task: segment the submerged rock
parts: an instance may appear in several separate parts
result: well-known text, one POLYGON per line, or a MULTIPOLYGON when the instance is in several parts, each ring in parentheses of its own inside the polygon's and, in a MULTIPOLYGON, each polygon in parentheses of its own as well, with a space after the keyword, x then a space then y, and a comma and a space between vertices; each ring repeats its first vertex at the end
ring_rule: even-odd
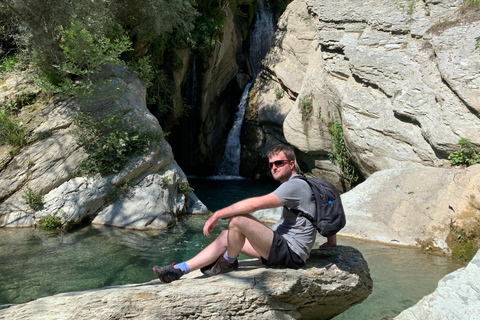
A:
POLYGON ((258 260, 241 261, 239 271, 208 278, 197 271, 193 272, 170 284, 163 284, 157 280, 142 284, 109 287, 80 292, 64 293, 8 308, 0 311, 0 319, 89 319, 163 319, 167 318, 220 319, 330 319, 366 299, 372 291, 372 281, 367 263, 360 252, 352 247, 340 246, 321 250, 313 250, 306 266, 299 270, 280 268, 263 268, 258 260))

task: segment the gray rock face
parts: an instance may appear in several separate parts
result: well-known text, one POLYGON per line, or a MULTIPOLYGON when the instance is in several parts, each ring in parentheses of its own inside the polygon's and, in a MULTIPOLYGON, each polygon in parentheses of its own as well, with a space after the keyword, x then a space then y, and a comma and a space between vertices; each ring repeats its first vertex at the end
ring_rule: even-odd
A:
POLYGON ((162 284, 158 280, 143 284, 111 287, 80 292, 65 293, 0 310, 0 319, 69 319, 84 320, 113 318, 118 319, 164 319, 168 318, 219 319, 330 319, 367 298, 373 289, 367 263, 357 249, 340 246, 324 250, 313 250, 306 267, 300 270, 267 268, 260 267, 258 260, 242 261, 238 271, 205 279, 198 270, 193 272, 170 284, 162 284))
POLYGON ((341 196, 347 218, 347 224, 340 234, 346 235, 357 238, 377 241, 389 244, 397 244, 411 246, 423 246, 427 249, 436 250, 447 254, 451 254, 451 249, 447 243, 447 238, 452 224, 468 232, 470 227, 475 228, 480 220, 480 207, 476 199, 480 191, 480 165, 476 165, 466 169, 418 168, 385 170, 375 173, 366 181, 341 196))
POLYGON ((480 251, 467 266, 449 274, 439 281, 437 289, 431 294, 424 297, 414 306, 404 311, 393 319, 398 320, 408 320, 427 319, 431 320, 456 319, 466 319, 475 320, 480 319, 480 285, 478 280, 480 277, 480 251))
MULTIPOLYGON (((187 178, 174 159, 170 145, 164 139, 159 146, 152 146, 144 155, 132 158, 121 172, 105 176, 97 175, 91 178, 75 177, 74 172, 87 155, 74 138, 71 131, 75 128, 74 119, 79 109, 79 102, 69 100, 52 102, 25 116, 32 119, 27 125, 34 129, 33 134, 39 137, 48 134, 48 138, 41 139, 23 148, 19 154, 6 160, 6 164, 0 173, 0 222, 0 227, 28 227, 35 226, 41 218, 50 215, 56 215, 61 218, 63 224, 75 225, 96 217, 94 223, 134 229, 163 229, 174 222, 176 216, 188 213, 206 213, 207 209, 192 193, 185 195, 178 190, 181 183, 187 183, 187 178), (22 197, 28 188, 39 194, 44 195, 43 206, 37 211, 33 211, 22 197), (126 192, 116 199, 111 195, 127 184, 126 192)), ((103 98, 88 107, 89 111, 106 113, 120 110, 128 123, 144 130, 161 133, 162 129, 155 118, 146 108, 145 97, 145 89, 139 78, 129 69, 124 66, 105 70, 103 77, 119 88, 125 87, 126 91, 116 98, 103 98)), ((107 93, 99 96, 109 96, 108 90, 107 93)))
MULTIPOLYGON (((243 154, 244 159, 259 154, 274 143, 286 141, 298 149, 299 161, 303 171, 311 171, 317 175, 338 182, 342 173, 328 159, 327 154, 334 150, 329 128, 333 122, 341 122, 346 145, 356 167, 365 178, 377 171, 418 166, 439 167, 448 166, 447 156, 458 149, 459 138, 469 138, 476 146, 480 146, 480 122, 479 117, 480 77, 479 50, 474 48, 480 25, 480 13, 477 9, 461 7, 464 1, 433 1, 401 3, 377 0, 359 1, 307 0, 306 4, 302 1, 293 1, 279 20, 275 43, 263 63, 265 72, 255 81, 249 106, 243 154), (310 102, 311 112, 302 102, 310 102)), ((245 170, 252 177, 256 172, 245 170)))

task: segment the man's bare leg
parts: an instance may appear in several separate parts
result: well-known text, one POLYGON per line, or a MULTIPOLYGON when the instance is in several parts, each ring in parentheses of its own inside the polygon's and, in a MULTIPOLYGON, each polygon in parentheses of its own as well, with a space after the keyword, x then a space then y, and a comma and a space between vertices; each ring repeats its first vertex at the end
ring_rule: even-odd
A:
POLYGON ((333 235, 335 236, 327 237, 327 242, 326 242, 319 246, 319 249, 330 247, 332 247, 337 246, 336 235, 333 235))
POLYGON ((215 240, 198 254, 186 262, 190 271, 193 271, 209 265, 216 261, 218 258, 226 252, 230 239, 229 235, 234 234, 235 239, 239 236, 240 240, 234 240, 232 239, 230 243, 235 244, 232 252, 228 251, 227 255, 233 258, 238 256, 239 252, 251 257, 260 259, 262 256, 268 258, 271 244, 273 240, 273 231, 254 218, 253 216, 247 215, 241 215, 242 219, 237 219, 237 217, 230 218, 229 229, 228 231, 222 231, 215 240), (238 235, 239 224, 242 225, 241 229, 246 228, 250 230, 256 230, 261 236, 253 236, 253 241, 256 243, 254 247, 244 235, 243 237, 238 235), (265 242, 265 246, 260 246, 258 242, 265 242), (256 248, 259 248, 263 253, 262 255, 258 252, 256 248))
POLYGON ((268 260, 268 258, 274 235, 273 231, 251 215, 239 215, 231 218, 229 224, 227 251, 227 255, 232 258, 237 257, 240 252, 241 252, 250 256, 262 257, 268 260), (246 244, 248 238, 248 247, 246 244))
POLYGON ((225 230, 221 232, 217 238, 205 248, 195 256, 186 262, 190 271, 196 270, 213 263, 217 260, 220 255, 224 254, 227 248, 227 239, 228 231, 225 230))

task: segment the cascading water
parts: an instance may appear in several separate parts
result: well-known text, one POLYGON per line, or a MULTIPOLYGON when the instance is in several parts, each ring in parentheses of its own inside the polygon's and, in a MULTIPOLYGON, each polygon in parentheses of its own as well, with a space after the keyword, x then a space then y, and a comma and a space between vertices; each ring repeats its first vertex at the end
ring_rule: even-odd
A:
POLYGON ((240 153, 240 138, 241 128, 243 121, 244 114, 248 99, 248 93, 252 82, 250 82, 245 88, 238 106, 238 110, 235 116, 235 120, 232 128, 229 133, 227 140, 226 147, 222 162, 217 175, 224 177, 239 177, 240 153))
POLYGON ((261 62, 270 48, 273 38, 275 30, 273 22, 273 16, 269 5, 268 0, 259 0, 257 3, 257 8, 256 21, 253 29, 250 35, 250 59, 253 73, 255 77, 260 72, 262 67, 261 62))
MULTIPOLYGON (((275 31, 273 21, 273 17, 267 0, 259 0, 257 3, 257 8, 256 21, 253 29, 250 35, 250 60, 254 77, 261 71, 261 62, 267 53, 271 45, 275 31)), ((240 156, 240 134, 246 106, 248 101, 248 93, 253 80, 245 87, 235 118, 233 126, 228 136, 223 159, 218 171, 220 178, 239 178, 240 156)))

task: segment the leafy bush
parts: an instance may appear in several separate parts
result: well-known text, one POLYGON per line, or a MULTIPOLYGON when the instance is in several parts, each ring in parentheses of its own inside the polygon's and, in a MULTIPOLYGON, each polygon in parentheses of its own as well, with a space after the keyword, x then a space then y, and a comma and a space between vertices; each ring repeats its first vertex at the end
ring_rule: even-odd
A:
POLYGON ((452 166, 457 165, 464 165, 468 166, 472 165, 476 163, 480 163, 480 157, 479 153, 469 139, 465 138, 459 139, 460 149, 449 155, 448 158, 452 166))
POLYGON ((476 7, 480 6, 480 0, 466 0, 465 3, 467 5, 476 7))
MULTIPOLYGON (((131 50, 131 41, 124 35, 112 41, 102 33, 93 34, 87 30, 81 21, 72 18, 70 22, 70 28, 59 27, 61 40, 60 46, 65 56, 65 60, 59 64, 54 66, 64 78, 63 82, 59 85, 57 91, 65 94, 79 96, 90 94, 94 85, 91 76, 99 72, 102 66, 106 64, 111 65, 117 65, 122 63, 119 57, 124 52, 131 50), (80 78, 82 81, 75 81, 80 78)), ((51 83, 55 86, 57 83, 51 83)))
POLYGON ((351 184, 357 181, 358 177, 355 172, 355 170, 350 160, 350 156, 345 145, 342 126, 340 122, 334 122, 330 128, 330 132, 332 135, 333 149, 333 154, 329 154, 329 157, 332 162, 339 165, 343 173, 343 178, 351 184))
POLYGON ((15 95, 10 98, 6 99, 1 103, 0 108, 2 110, 9 114, 15 114, 25 106, 32 104, 36 101, 37 97, 37 93, 25 92, 19 92, 21 93, 15 95))
POLYGON ((75 122, 79 129, 73 132, 77 140, 84 148, 88 155, 88 158, 80 164, 78 174, 81 175, 91 175, 97 173, 105 174, 120 171, 131 157, 136 154, 140 154, 146 151, 151 140, 151 137, 134 129, 126 127, 123 123, 122 116, 120 113, 111 114, 99 119, 80 113, 75 122))
POLYGON ((24 146, 27 142, 28 130, 21 125, 16 121, 11 118, 4 110, 0 110, 0 145, 7 144, 18 149, 24 146))
POLYGON ((282 98, 284 94, 284 90, 280 88, 277 88, 275 91, 275 96, 277 100, 281 99, 282 98))
POLYGON ((194 189, 190 187, 189 183, 187 181, 183 181, 179 183, 179 191, 184 194, 187 195, 194 191, 194 189))
POLYGON ((300 111, 302 114, 305 121, 309 119, 310 116, 313 111, 312 99, 310 97, 302 96, 301 96, 299 101, 299 105, 300 111))
POLYGON ((452 250, 452 257, 463 260, 470 261, 474 257, 480 246, 480 224, 478 220, 469 225, 469 231, 464 230, 456 226, 452 223, 450 226, 450 231, 446 239, 447 243, 452 250))
POLYGON ((0 64, 0 74, 7 73, 11 72, 18 69, 22 67, 22 63, 18 57, 17 55, 12 55, 10 56, 4 57, 0 64))
POLYGON ((27 188, 24 193, 22 197, 30 207, 31 208, 36 211, 37 210, 43 205, 43 197, 41 194, 34 192, 31 188, 27 188))
POLYGON ((54 230, 59 228, 63 225, 62 224, 61 218, 57 216, 57 213, 52 214, 54 215, 50 214, 41 218, 39 222, 39 224, 43 230, 54 230))

